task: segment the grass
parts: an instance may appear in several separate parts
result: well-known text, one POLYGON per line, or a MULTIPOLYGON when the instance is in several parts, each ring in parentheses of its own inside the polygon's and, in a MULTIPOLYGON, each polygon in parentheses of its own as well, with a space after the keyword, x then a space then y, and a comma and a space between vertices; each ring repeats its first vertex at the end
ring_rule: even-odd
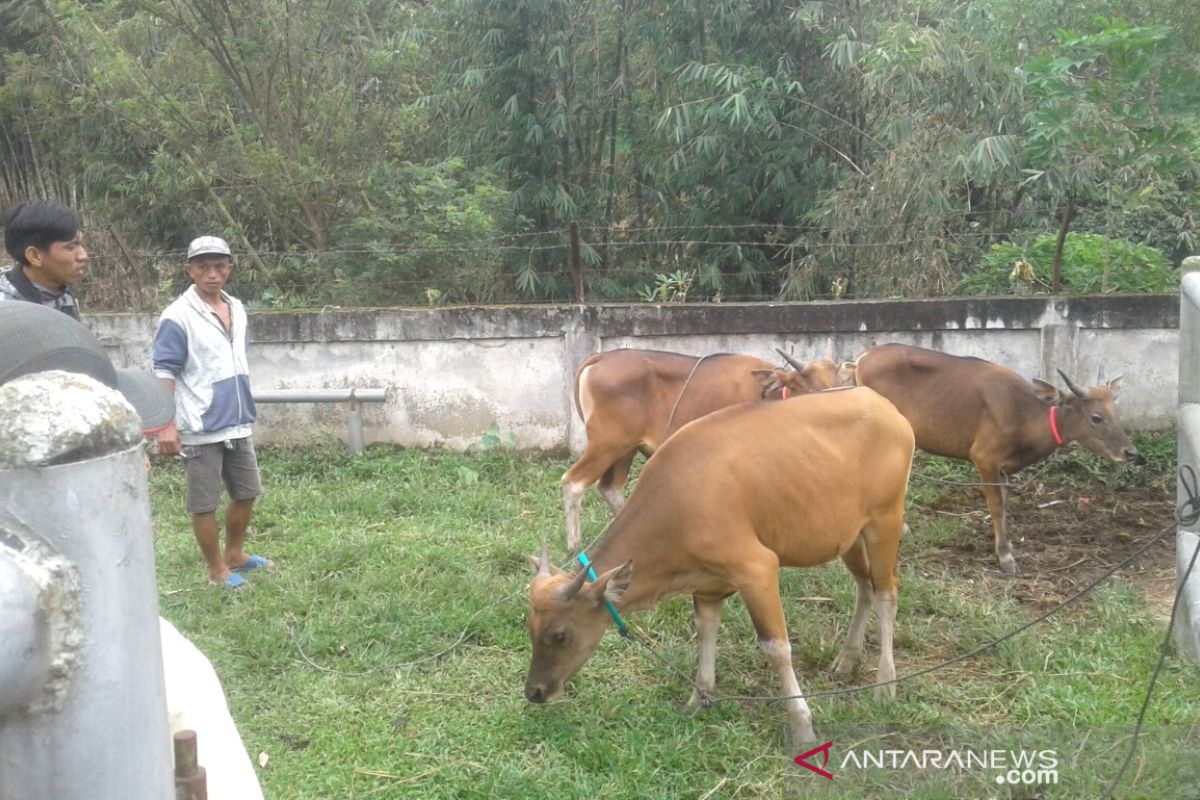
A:
MULTIPOLYGON (((695 717, 678 713, 691 691, 684 681, 646 652, 610 633, 559 704, 536 708, 521 696, 530 651, 524 627, 526 560, 547 535, 560 553, 563 525, 557 483, 567 463, 495 450, 473 455, 374 447, 355 459, 332 447, 261 453, 266 493, 256 512, 249 545, 278 562, 271 574, 251 576, 253 589, 238 593, 210 589, 183 510, 183 475, 175 463, 157 464, 152 484, 161 611, 213 659, 252 758, 268 755, 261 777, 267 798, 626 798, 915 797, 1079 798, 1100 796, 1124 756, 1164 630, 1138 587, 1117 577, 1072 611, 963 664, 903 683, 896 702, 879 705, 868 692, 812 699, 817 736, 831 741, 832 782, 797 767, 782 743, 783 711, 778 704, 728 700, 695 717), (890 750, 1055 750, 1059 783, 1040 787, 998 786, 995 770, 883 769, 841 765, 849 752, 890 750)), ((901 675, 966 651, 1034 616, 1002 582, 968 579, 930 563, 931 548, 964 533, 963 522, 921 514, 923 490, 915 484, 910 525, 922 534, 904 545, 896 660, 901 675)), ((1200 766, 1195 759, 1200 682, 1194 665, 1171 656, 1160 677, 1136 758, 1118 792, 1119 797, 1190 798, 1200 797, 1200 766)), ((807 692, 836 687, 825 672, 849 620, 853 585, 840 565, 785 574, 783 588, 798 676, 807 692)), ((727 603, 717 660, 718 695, 775 695, 779 687, 762 660, 743 606, 735 597, 727 603)), ((631 619, 673 666, 691 675, 696 657, 689 601, 681 597, 631 619)), ((1153 454, 1151 468, 1137 472, 1079 466, 1078 456, 1056 460, 1041 479, 1079 485, 1171 480, 1174 440, 1153 436, 1138 445, 1153 454)), ((608 513, 593 493, 585 505, 585 540, 602 532, 608 513)), ((921 470, 971 480, 957 465, 923 459, 921 470)), ((855 683, 871 682, 877 652, 870 646, 855 683)))

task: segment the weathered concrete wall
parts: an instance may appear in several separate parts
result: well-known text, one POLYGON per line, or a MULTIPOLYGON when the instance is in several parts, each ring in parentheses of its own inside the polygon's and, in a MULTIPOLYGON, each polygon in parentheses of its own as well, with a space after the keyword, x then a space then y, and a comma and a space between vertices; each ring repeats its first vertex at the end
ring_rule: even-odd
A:
MULTIPOLYGON (((255 388, 388 387, 389 402, 364 406, 364 440, 463 449, 477 443, 491 424, 515 435, 519 447, 546 450, 580 449, 583 429, 571 406, 574 367, 590 353, 620 347, 656 348, 694 354, 737 351, 777 361, 776 346, 803 358, 817 358, 831 338, 838 358, 851 359, 872 343, 899 341, 1000 362, 1027 376, 1057 380, 1054 370, 1060 367, 1080 383, 1093 383, 1102 365, 1107 377, 1127 376, 1120 404, 1127 426, 1141 430, 1174 426, 1176 410, 1179 302, 1175 296, 1103 297, 1060 299, 1026 298, 754 304, 469 307, 438 309, 372 309, 250 314, 250 358, 255 388)), ((306 441, 345 436, 345 409, 336 405, 263 405, 257 435, 261 441, 306 441)), ((147 366, 155 319, 149 315, 92 315, 85 320, 107 347, 117 367, 147 366)))

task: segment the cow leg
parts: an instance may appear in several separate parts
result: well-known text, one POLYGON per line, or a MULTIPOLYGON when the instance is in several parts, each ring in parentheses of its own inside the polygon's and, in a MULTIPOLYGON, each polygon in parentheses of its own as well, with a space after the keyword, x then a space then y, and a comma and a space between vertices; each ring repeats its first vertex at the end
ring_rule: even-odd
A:
POLYGON ((757 579, 740 582, 740 591, 757 632, 759 646, 778 676, 783 695, 789 698, 786 702, 788 718, 788 745, 792 749, 817 741, 812 726, 811 712, 802 695, 791 660, 791 651, 778 586, 778 564, 768 570, 764 569, 757 579))
POLYGON ((598 485, 598 490, 605 500, 614 516, 620 513, 625 503, 624 488, 628 478, 635 452, 631 452, 624 456, 617 459, 601 478, 598 485))
POLYGON ((868 613, 873 602, 870 567, 864 542, 861 535, 842 557, 844 563, 854 578, 857 588, 856 602, 853 617, 845 643, 831 666, 834 675, 840 679, 852 674, 862 654, 868 613))
POLYGON ((588 488, 594 485, 626 452, 624 448, 603 444, 590 440, 581 457, 567 471, 561 480, 563 502, 566 519, 566 543, 568 551, 572 554, 579 552, 581 545, 581 515, 582 499, 588 488))
POLYGON ((696 628, 699 636, 698 667, 693 693, 687 704, 687 710, 697 711, 710 705, 711 701, 704 693, 711 695, 715 688, 715 664, 717 636, 720 623, 722 605, 724 597, 693 595, 696 628))
POLYGON ((579 551, 581 544, 581 526, 582 498, 588 488, 587 484, 568 481, 565 474, 561 484, 566 523, 566 545, 569 552, 573 554, 579 551))
POLYGON ((880 626, 880 653, 875 683, 887 683, 875 689, 876 700, 894 699, 897 686, 892 682, 896 677, 893 655, 894 641, 894 630, 897 608, 899 581, 897 562, 900 538, 905 527, 903 520, 903 509, 899 508, 895 514, 880 518, 863 530, 862 536, 870 566, 871 582, 874 592, 874 599, 880 626))
POLYGON ((1007 492, 1006 477, 1000 469, 976 462, 983 484, 983 489, 992 518, 995 553, 998 559, 1002 573, 1008 577, 1016 576, 1018 571, 1006 528, 1006 510, 1007 492))

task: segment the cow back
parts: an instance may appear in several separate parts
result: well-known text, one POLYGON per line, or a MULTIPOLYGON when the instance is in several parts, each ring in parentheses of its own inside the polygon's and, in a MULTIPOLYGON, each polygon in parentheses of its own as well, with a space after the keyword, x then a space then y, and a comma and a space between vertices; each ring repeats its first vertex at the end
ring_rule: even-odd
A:
POLYGON ((857 360, 856 383, 871 388, 891 401, 912 425, 918 447, 933 454, 967 459, 980 431, 986 429, 1002 431, 1016 424, 1030 405, 1038 405, 1030 384, 1010 369, 978 358, 955 356, 907 345, 889 344, 867 349, 857 360))
POLYGON ((747 403, 714 412, 682 428, 647 462, 634 495, 615 525, 641 526, 663 540, 647 541, 647 548, 680 548, 715 572, 738 547, 766 547, 777 554, 782 565, 808 566, 827 562, 845 551, 872 517, 902 511, 914 446, 912 428, 891 403, 869 388, 851 388, 800 396, 784 401, 747 403))
POLYGON ((587 422, 593 409, 602 409, 607 419, 620 424, 646 453, 653 453, 670 434, 689 422, 721 408, 759 398, 762 387, 752 370, 773 368, 770 363, 754 357, 734 354, 716 354, 701 358, 663 351, 619 349, 593 355, 581 365, 576 378, 577 401, 581 415, 587 422))

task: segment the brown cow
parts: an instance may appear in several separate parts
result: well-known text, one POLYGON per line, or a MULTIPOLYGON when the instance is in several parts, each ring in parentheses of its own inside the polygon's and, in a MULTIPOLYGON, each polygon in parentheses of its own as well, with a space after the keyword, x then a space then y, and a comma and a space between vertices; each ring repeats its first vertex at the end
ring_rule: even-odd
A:
POLYGON ((796 377, 761 359, 745 355, 721 354, 698 357, 652 350, 620 349, 594 354, 583 361, 576 372, 574 384, 575 406, 587 429, 587 446, 577 461, 567 470, 561 481, 566 523, 566 544, 572 554, 581 547, 581 500, 589 487, 598 483, 598 489, 615 515, 624 504, 624 488, 634 456, 639 452, 649 457, 672 433, 689 422, 724 407, 755 399, 780 396, 785 384, 791 392, 816 390, 838 385, 837 366, 827 358, 808 364, 789 359, 798 370, 796 377))
MULTIPOLYGON (((899 579, 896 564, 914 442, 911 427, 889 402, 867 388, 850 388, 800 396, 780 402, 747 403, 717 411, 682 428, 648 460, 630 500, 591 551, 597 581, 587 585, 585 569, 572 577, 550 566, 545 547, 530 589, 529 631, 534 651, 524 693, 534 703, 554 701, 596 648, 610 620, 606 599, 623 613, 648 608, 673 595, 692 593, 700 642, 696 684, 707 692, 715 687, 715 648, 722 601, 736 592, 741 595, 755 627, 761 648, 778 675, 787 703, 791 743, 814 741, 810 712, 795 676, 778 583, 779 567, 811 567, 841 557, 857 582, 857 603, 847 639, 832 668, 838 675, 850 674, 862 652, 866 619, 872 600, 880 617, 879 682, 895 679, 892 645, 899 579)), ((704 695, 697 689, 688 704, 702 706, 704 695)), ((895 696, 893 684, 876 690, 880 696, 895 696)))
POLYGON ((1027 381, 1009 368, 977 358, 955 356, 902 344, 887 344, 869 348, 856 360, 855 377, 858 384, 871 387, 892 401, 913 427, 918 448, 932 454, 971 461, 978 469, 993 522, 996 552, 1003 573, 1013 577, 1018 572, 1005 526, 1006 478, 1046 458, 1060 446, 1073 441, 1116 462, 1138 462, 1140 458, 1121 425, 1114 402, 1121 388, 1120 376, 1100 387, 1080 388, 1060 371, 1070 395, 1041 380, 1027 381))

